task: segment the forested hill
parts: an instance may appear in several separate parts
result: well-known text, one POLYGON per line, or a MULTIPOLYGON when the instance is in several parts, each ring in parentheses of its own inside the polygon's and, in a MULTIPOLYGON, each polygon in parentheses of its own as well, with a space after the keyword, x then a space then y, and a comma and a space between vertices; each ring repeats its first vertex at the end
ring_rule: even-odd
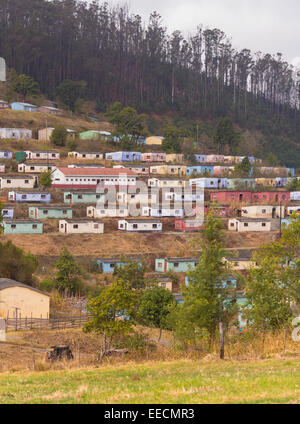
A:
POLYGON ((259 130, 263 135, 263 148, 265 152, 273 151, 288 165, 300 167, 300 115, 299 111, 300 91, 296 72, 283 58, 281 54, 272 55, 252 52, 246 48, 240 51, 235 50, 225 33, 218 29, 204 29, 200 25, 191 36, 185 37, 179 30, 169 34, 160 16, 155 11, 149 18, 149 22, 143 22, 140 16, 131 14, 126 7, 111 8, 106 3, 69 0, 0 0, 0 56, 5 57, 8 65, 20 74, 25 73, 37 80, 43 92, 52 99, 57 86, 65 79, 87 81, 86 97, 105 106, 117 101, 136 107, 141 112, 162 114, 171 112, 190 119, 213 120, 227 115, 239 126, 253 131, 259 130))

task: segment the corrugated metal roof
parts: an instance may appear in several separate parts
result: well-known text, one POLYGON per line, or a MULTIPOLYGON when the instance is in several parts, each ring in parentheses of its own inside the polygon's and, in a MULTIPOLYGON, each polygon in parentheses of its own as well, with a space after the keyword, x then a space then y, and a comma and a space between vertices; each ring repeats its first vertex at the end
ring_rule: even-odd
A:
POLYGON ((49 297, 50 295, 42 291, 35 288, 13 280, 6 278, 0 278, 0 290, 13 287, 21 287, 26 288, 32 290, 49 297))
POLYGON ((104 176, 108 175, 117 176, 121 174, 124 174, 137 177, 136 176, 136 175, 133 171, 121 169, 111 168, 67 168, 63 167, 65 168, 56 168, 65 175, 72 176, 104 176))

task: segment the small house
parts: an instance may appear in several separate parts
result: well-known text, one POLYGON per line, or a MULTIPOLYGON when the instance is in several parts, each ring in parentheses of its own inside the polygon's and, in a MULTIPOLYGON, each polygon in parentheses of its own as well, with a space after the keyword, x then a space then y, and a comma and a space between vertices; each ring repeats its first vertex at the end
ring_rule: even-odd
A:
POLYGON ((147 145, 159 145, 161 146, 164 139, 164 137, 158 136, 151 136, 146 138, 145 143, 147 145))
POLYGON ((37 108, 37 112, 45 113, 55 115, 60 115, 62 114, 62 110, 55 107, 48 106, 44 106, 44 105, 37 108))
POLYGON ((182 163, 184 160, 184 154, 172 153, 170 154, 166 154, 166 162, 168 163, 172 162, 173 163, 182 163))
POLYGON ((236 215, 241 217, 248 218, 273 218, 273 219, 282 217, 282 219, 285 215, 285 208, 284 206, 262 205, 255 205, 251 206, 244 206, 240 209, 236 209, 235 211, 236 215))
POLYGON ((199 219, 175 219, 175 231, 186 232, 196 232, 200 230, 203 224, 203 220, 199 219))
POLYGON ((230 190, 255 190, 256 186, 256 180, 253 178, 229 178, 227 182, 227 189, 230 190))
POLYGON ((132 219, 128 220, 119 220, 118 223, 118 229, 121 230, 129 232, 158 232, 162 231, 162 225, 161 221, 157 220, 141 219, 132 219))
POLYGON ((0 173, 5 173, 5 164, 1 163, 0 164, 0 173))
POLYGON ((214 174, 214 166, 212 165, 189 165, 185 168, 187 168, 186 176, 199 175, 205 173, 212 175, 214 174))
POLYGON ((34 188, 34 187, 36 183, 36 177, 24 175, 25 176, 15 175, 6 175, 4 176, 0 176, 0 187, 1 189, 8 188, 34 188))
POLYGON ((264 187, 276 187, 276 179, 275 177, 271 178, 267 178, 266 177, 262 178, 256 178, 256 184, 261 186, 264 187))
POLYGON ((5 318, 29 318, 27 319, 36 318, 48 319, 50 311, 50 295, 33 287, 7 278, 0 278, 0 317, 5 318))
POLYGON ((178 258, 161 258, 155 259, 155 271, 158 272, 162 272, 164 273, 172 271, 173 272, 180 272, 184 273, 195 269, 199 262, 199 258, 184 258, 180 257, 178 258))
POLYGON ((31 151, 29 150, 24 152, 25 154, 25 158, 28 160, 56 160, 60 158, 60 153, 57 151, 37 150, 31 151))
POLYGON ((300 201, 300 191, 292 191, 294 192, 290 192, 290 200, 293 201, 300 201))
MULTIPOLYGON (((116 267, 120 267, 120 268, 125 266, 129 263, 125 260, 120 259, 122 258, 100 258, 102 259, 97 259, 97 263, 99 272, 104 273, 113 273, 116 267)), ((134 258, 131 258, 130 261, 137 263, 140 267, 142 266, 142 262, 138 259, 134 258)))
POLYGON ((28 211, 29 213, 29 218, 36 219, 57 219, 61 218, 72 219, 72 209, 67 207, 53 206, 49 207, 45 206, 31 206, 28 211))
POLYGON ((194 157, 195 155, 195 159, 197 163, 205 163, 207 162, 206 157, 207 159, 207 155, 201 154, 195 154, 194 157))
POLYGON ((159 153, 153 152, 150 152, 146 153, 142 153, 141 155, 141 159, 139 159, 143 162, 166 162, 166 153, 159 153))
MULTIPOLYGON (((53 127, 48 127, 38 131, 38 140, 41 141, 49 141, 51 140, 51 136, 55 128, 53 127)), ((75 139, 76 135, 76 131, 70 129, 66 129, 68 138, 70 138, 75 139)))
POLYGON ((2 217, 5 218, 11 219, 14 218, 14 209, 12 208, 3 208, 1 211, 2 217))
POLYGON ((53 164, 50 165, 49 163, 22 163, 18 164, 18 172, 23 173, 41 173, 47 171, 54 171, 56 168, 57 167, 53 164))
POLYGON ((167 178, 158 179, 156 178, 151 178, 149 179, 148 180, 148 187, 163 188, 181 188, 184 186, 184 182, 183 180, 167 178))
POLYGON ((215 154, 213 155, 206 155, 206 163, 223 163, 224 161, 224 155, 219 155, 215 154))
POLYGON ((196 179, 191 179, 190 178, 189 183, 192 187, 192 185, 198 186, 198 187, 207 189, 212 188, 212 189, 217 188, 226 188, 227 186, 227 178, 194 178, 196 179))
POLYGON ((140 161, 141 159, 141 152, 125 151, 120 151, 118 152, 114 152, 106 153, 105 155, 105 159, 117 162, 127 162, 140 161))
POLYGON ((15 202, 31 203, 29 202, 36 203, 49 203, 51 199, 51 197, 50 193, 45 192, 33 191, 22 191, 16 192, 11 190, 8 194, 8 201, 17 203, 15 202))
POLYGON ((285 177, 276 177, 276 181, 275 186, 278 187, 285 187, 287 184, 287 178, 285 177))
POLYGON ((131 193, 131 189, 130 192, 123 192, 121 191, 117 192, 117 202, 123 204, 133 205, 142 204, 147 205, 150 203, 156 203, 158 200, 158 195, 155 191, 141 190, 139 192, 131 193))
POLYGON ((64 203, 72 205, 73 204, 95 204, 102 199, 104 199, 105 194, 103 193, 98 193, 95 191, 79 191, 75 190, 73 191, 64 191, 63 196, 64 194, 64 203))
POLYGON ((90 160, 97 159, 102 160, 103 158, 103 153, 97 152, 81 152, 73 151, 68 153, 68 156, 72 158, 79 159, 85 159, 90 160))
POLYGON ((63 233, 74 234, 103 234, 104 232, 104 225, 103 221, 99 220, 73 220, 65 219, 59 221, 59 232, 63 233))
POLYGON ((206 217, 212 209, 214 216, 219 217, 229 217, 231 212, 231 210, 230 205, 221 205, 205 204, 204 207, 204 213, 206 217))
POLYGON ((290 207, 287 207, 287 215, 290 216, 294 214, 295 213, 300 213, 300 206, 294 206, 290 207))
POLYGON ((27 140, 32 139, 32 131, 27 129, 21 128, 0 128, 0 138, 6 139, 23 140, 27 140))
POLYGON ((0 109, 4 110, 2 109, 8 109, 9 107, 9 105, 6 101, 0 100, 0 109))
POLYGON ((254 231, 252 232, 271 231, 275 228, 273 228, 271 219, 261 218, 233 218, 228 220, 228 230, 232 231, 245 232, 254 231))
POLYGON ((0 159, 12 159, 13 155, 13 153, 11 151, 7 150, 0 150, 0 159))
POLYGON ((4 234, 42 234, 43 232, 43 224, 42 222, 37 220, 13 219, 6 219, 2 221, 3 229, 4 234))
POLYGON ((149 175, 149 167, 146 167, 142 165, 114 165, 113 168, 123 168, 128 169, 132 171, 138 175, 149 175))
POLYGON ((272 204, 273 202, 278 203, 285 203, 289 202, 290 198, 290 193, 285 191, 268 191, 264 192, 257 192, 251 193, 251 202, 254 203, 267 203, 272 204))
POLYGON ((155 206, 151 207, 143 206, 142 209, 142 216, 148 216, 160 218, 161 217, 184 217, 185 215, 184 209, 180 207, 176 207, 176 206, 173 207, 167 204, 168 205, 155 206))
POLYGON ((158 285, 158 286, 170 291, 171 292, 173 292, 174 286, 174 284, 171 278, 167 277, 158 276, 160 277, 156 277, 156 278, 158 285))
POLYGON ((125 217, 129 216, 129 211, 127 207, 123 207, 120 205, 121 206, 111 207, 107 207, 103 206, 95 207, 91 206, 87 207, 87 217, 92 218, 116 217, 125 217))
POLYGON ((251 192, 249 191, 233 191, 227 190, 229 191, 224 191, 214 192, 210 193, 210 201, 213 202, 225 204, 229 203, 244 202, 251 202, 251 192))
POLYGON ((232 166, 222 166, 216 165, 214 166, 213 167, 213 175, 222 175, 231 173, 234 169, 234 167, 232 166))
POLYGON ((87 131, 82 132, 79 134, 79 138, 82 140, 98 140, 104 136, 103 131, 93 130, 89 130, 87 131))
POLYGON ((16 102, 12 102, 10 105, 11 109, 17 111, 23 111, 36 112, 37 110, 37 106, 28 103, 16 102))

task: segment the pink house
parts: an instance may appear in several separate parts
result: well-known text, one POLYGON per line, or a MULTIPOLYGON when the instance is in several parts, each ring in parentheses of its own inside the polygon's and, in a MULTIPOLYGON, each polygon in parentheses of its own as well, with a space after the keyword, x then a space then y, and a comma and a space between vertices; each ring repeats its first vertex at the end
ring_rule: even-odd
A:
POLYGON ((258 192, 252 193, 252 196, 251 201, 254 203, 262 203, 266 202, 270 203, 275 202, 280 202, 285 203, 289 202, 290 198, 290 192, 284 191, 270 192, 266 191, 268 192, 258 192))
POLYGON ((1 163, 0 164, 0 172, 3 173, 5 172, 5 164, 1 163))
POLYGON ((215 216, 220 217, 229 217, 230 215, 230 205, 205 205, 204 208, 205 217, 208 214, 211 208, 213 211, 215 216))
POLYGON ((206 158, 206 163, 216 163, 220 162, 223 163, 224 161, 224 155, 207 155, 206 158))
POLYGON ((251 192, 241 191, 222 191, 218 192, 214 192, 210 193, 210 199, 213 203, 214 200, 217 203, 223 203, 246 202, 251 202, 251 192))
POLYGON ((153 152, 149 152, 147 153, 142 153, 141 156, 141 161, 146 162, 166 162, 166 153, 159 153, 153 152))

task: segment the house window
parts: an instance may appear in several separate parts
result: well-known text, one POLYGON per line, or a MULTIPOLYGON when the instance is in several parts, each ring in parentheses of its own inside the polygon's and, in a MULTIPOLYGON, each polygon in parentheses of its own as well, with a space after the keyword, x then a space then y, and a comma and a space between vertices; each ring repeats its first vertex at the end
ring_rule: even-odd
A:
POLYGON ((10 184, 11 182, 11 180, 7 180, 7 184, 10 184))
POLYGON ((22 199, 26 199, 28 197, 26 195, 22 195, 21 197, 22 199))
POLYGON ((67 194, 69 195, 66 195, 66 199, 71 199, 72 198, 71 194, 67 194))
POLYGON ((162 288, 166 288, 166 283, 162 283, 160 284, 162 288))
POLYGON ((231 223, 230 226, 233 227, 234 227, 234 223, 231 223))
POLYGON ((99 225, 98 224, 94 224, 94 229, 99 229, 99 225))
POLYGON ((27 184, 29 183, 29 180, 25 180, 24 183, 27 184))
POLYGON ((110 268, 114 268, 114 264, 110 264, 110 268))
POLYGON ((78 199, 82 199, 84 197, 82 195, 78 195, 78 199))
POLYGON ((63 214, 67 214, 67 210, 63 210, 63 214))
POLYGON ((159 262, 158 265, 159 269, 160 268, 162 267, 162 263, 159 262))
POLYGON ((174 263, 174 267, 179 267, 179 263, 174 263))
POLYGON ((41 199, 45 199, 46 197, 46 195, 41 195, 41 199))
POLYGON ((32 166, 31 165, 30 170, 34 170, 35 168, 36 167, 32 166))
POLYGON ((43 210, 43 214, 45 215, 48 214, 48 210, 43 210))
POLYGON ((244 223, 244 227, 248 227, 248 223, 244 223))
POLYGON ((266 227, 266 223, 262 223, 262 227, 266 227))
POLYGON ((138 225, 137 224, 133 224, 133 229, 137 229, 138 227, 138 225))
POLYGON ((262 213, 265 214, 266 213, 266 209, 262 209, 262 213))
POLYGON ((155 230, 157 228, 157 224, 153 224, 152 228, 153 227, 155 230))
POLYGON ((64 228, 64 224, 61 224, 61 228, 64 228))
POLYGON ((35 224, 33 224, 32 227, 32 229, 37 229, 37 225, 35 224))
POLYGON ((76 229, 78 229, 78 224, 73 224, 73 228, 76 229))
POLYGON ((11 229, 16 229, 16 225, 15 224, 11 224, 11 229))

